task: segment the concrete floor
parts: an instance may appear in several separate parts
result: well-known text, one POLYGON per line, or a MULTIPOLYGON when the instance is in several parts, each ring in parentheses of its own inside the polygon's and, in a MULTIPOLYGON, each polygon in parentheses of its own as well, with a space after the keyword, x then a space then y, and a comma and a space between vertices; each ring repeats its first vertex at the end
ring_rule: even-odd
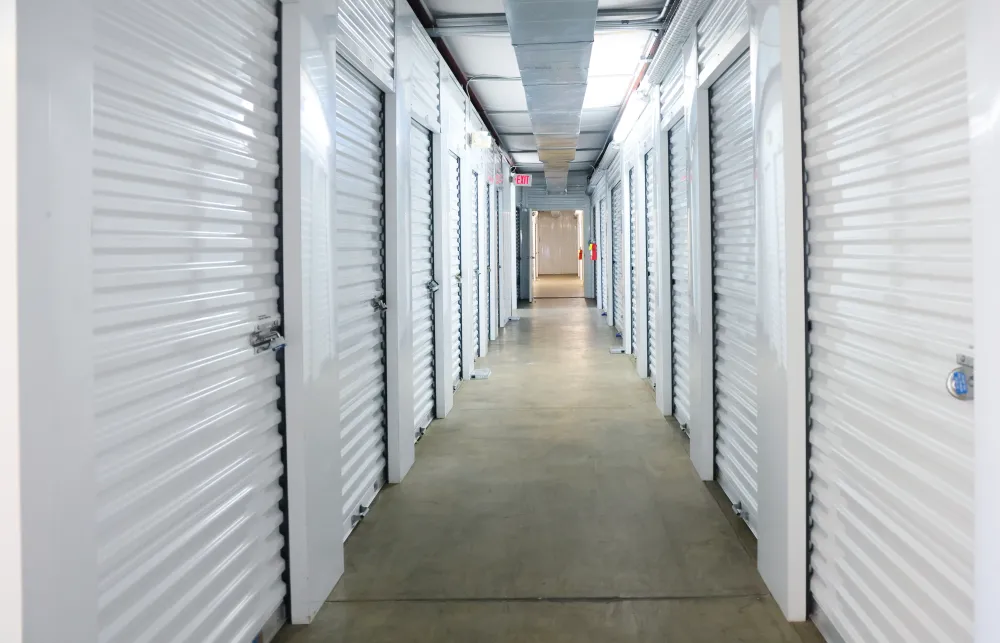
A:
POLYGON ((730 522, 691 467, 682 433, 657 412, 651 389, 635 375, 630 357, 608 354, 615 334, 585 299, 549 299, 520 312, 521 321, 510 323, 481 364, 493 368, 490 380, 463 382, 450 418, 435 422, 417 448, 417 461, 403 484, 386 489, 346 544, 346 573, 311 626, 283 630, 279 643, 537 642, 796 643, 808 640, 784 621, 730 522))
POLYGON ((534 295, 536 299, 555 298, 584 298, 584 285, 583 280, 574 275, 541 275, 534 281, 534 295))

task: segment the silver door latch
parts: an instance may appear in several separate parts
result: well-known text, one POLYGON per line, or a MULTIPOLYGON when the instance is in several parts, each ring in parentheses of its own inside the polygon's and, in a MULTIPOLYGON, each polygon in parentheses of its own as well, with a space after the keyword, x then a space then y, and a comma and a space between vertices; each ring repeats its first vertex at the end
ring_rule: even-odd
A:
POLYGON ((946 382, 946 388, 951 395, 957 399, 965 401, 969 401, 974 399, 974 358, 963 354, 958 354, 956 358, 958 366, 949 373, 946 382))
POLYGON ((440 285, 437 281, 432 279, 427 284, 427 288, 431 293, 438 291, 440 287, 440 285))
POLYGON ((371 302, 374 310, 382 312, 386 311, 388 307, 386 302, 384 298, 378 297, 374 297, 371 302))
POLYGON ((250 335, 250 344, 254 349, 255 354, 259 354, 267 351, 276 351, 285 346, 286 342, 280 331, 281 320, 279 316, 265 315, 258 317, 258 322, 250 335))

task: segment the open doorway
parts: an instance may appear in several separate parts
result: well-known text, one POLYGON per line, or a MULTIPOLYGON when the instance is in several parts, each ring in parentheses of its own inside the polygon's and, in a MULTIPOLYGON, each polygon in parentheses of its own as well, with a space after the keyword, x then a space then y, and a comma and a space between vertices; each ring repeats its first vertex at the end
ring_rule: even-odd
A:
POLYGON ((534 238, 535 246, 533 254, 536 259, 534 263, 534 294, 536 298, 584 298, 583 225, 583 212, 579 210, 550 210, 533 213, 534 238))

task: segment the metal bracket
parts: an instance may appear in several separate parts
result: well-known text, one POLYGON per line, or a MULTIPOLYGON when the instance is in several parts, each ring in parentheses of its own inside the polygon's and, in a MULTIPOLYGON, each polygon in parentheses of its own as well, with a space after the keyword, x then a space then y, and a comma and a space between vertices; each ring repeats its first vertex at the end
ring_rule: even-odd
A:
POLYGON ((427 284, 427 288, 431 293, 438 291, 440 288, 440 284, 436 280, 432 279, 427 284))
POLYGON ((286 342, 280 331, 281 321, 280 316, 263 315, 258 318, 258 322, 249 337, 249 343, 253 347, 255 355, 268 351, 276 351, 285 346, 286 342))
POLYGON ((375 310, 383 312, 387 310, 388 306, 384 298, 376 297, 371 300, 372 305, 375 310))

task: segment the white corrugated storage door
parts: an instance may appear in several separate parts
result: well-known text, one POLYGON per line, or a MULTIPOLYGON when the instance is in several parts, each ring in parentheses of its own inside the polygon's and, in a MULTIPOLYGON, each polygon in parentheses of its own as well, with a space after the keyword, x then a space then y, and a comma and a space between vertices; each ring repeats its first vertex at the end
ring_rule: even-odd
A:
POLYGON ((486 309, 486 314, 483 320, 485 323, 485 331, 488 337, 492 327, 493 297, 493 275, 492 262, 493 256, 492 243, 493 229, 492 222, 493 218, 491 192, 492 194, 492 188, 487 180, 485 187, 485 206, 484 210, 485 224, 485 249, 486 251, 484 265, 486 278, 486 299, 485 303, 486 309))
POLYGON ((462 372, 462 298, 463 294, 461 268, 462 251, 461 236, 461 159, 456 155, 450 152, 448 170, 449 218, 449 237, 451 261, 449 273, 453 281, 450 301, 452 357, 452 371, 453 385, 456 391, 461 382, 462 372))
POLYGON ((413 348, 413 383, 415 436, 419 437, 432 421, 435 411, 435 375, 434 292, 439 288, 434 276, 431 133, 415 122, 411 122, 410 147, 411 260, 412 318, 413 348))
POLYGON ((630 168, 628 173, 629 193, 629 215, 630 219, 629 242, 630 278, 630 316, 629 320, 630 336, 629 340, 630 352, 634 359, 636 352, 637 291, 636 264, 636 235, 637 221, 635 204, 638 196, 635 191, 634 168, 630 168))
POLYGON ((687 169, 687 134, 685 120, 680 120, 668 131, 669 179, 670 193, 671 293, 672 301, 671 320, 674 417, 682 427, 687 427, 690 420, 690 365, 689 361, 690 331, 690 231, 688 201, 689 175, 687 169))
POLYGON ((623 221, 621 184, 619 183, 612 188, 611 198, 612 206, 612 286, 613 323, 619 334, 624 334, 624 279, 622 267, 622 253, 623 221))
POLYGON ((849 3, 807 0, 802 7, 807 189, 810 380, 809 432, 811 592, 814 617, 831 641, 868 642, 970 643, 973 639, 974 448, 973 403, 951 398, 944 385, 958 354, 973 354, 973 288, 964 2, 865 0, 849 3))
POLYGON ((472 215, 471 219, 472 227, 470 240, 471 258, 470 263, 473 267, 473 273, 471 282, 473 314, 473 340, 475 348, 475 357, 481 356, 480 332, 480 319, 481 311, 480 306, 482 274, 479 258, 480 252, 480 178, 478 173, 473 170, 471 191, 472 197, 472 215))
POLYGON ((250 642, 283 602, 282 461, 279 364, 273 352, 251 346, 251 335, 258 324, 279 323, 275 225, 279 152, 277 128, 276 4, 251 0, 165 0, 136 3, 95 2, 94 123, 93 301, 97 506, 98 639, 103 643, 149 641, 250 642))
POLYGON ((654 388, 656 387, 657 349, 656 338, 657 317, 656 312, 657 299, 656 248, 656 238, 658 226, 655 193, 655 166, 654 151, 649 149, 644 156, 644 166, 645 188, 644 192, 646 224, 647 294, 647 348, 649 377, 654 388))
POLYGON ((340 374, 342 469, 344 538, 365 514, 386 479, 385 315, 384 204, 383 93, 342 58, 338 58, 336 68, 338 126, 336 132, 336 187, 337 191, 336 238, 336 319, 340 374))
POLYGON ((754 203, 753 126, 750 84, 750 57, 747 51, 713 85, 710 91, 713 257, 715 344, 715 412, 716 478, 754 532, 757 524, 757 470, 756 259, 756 233, 754 203))

